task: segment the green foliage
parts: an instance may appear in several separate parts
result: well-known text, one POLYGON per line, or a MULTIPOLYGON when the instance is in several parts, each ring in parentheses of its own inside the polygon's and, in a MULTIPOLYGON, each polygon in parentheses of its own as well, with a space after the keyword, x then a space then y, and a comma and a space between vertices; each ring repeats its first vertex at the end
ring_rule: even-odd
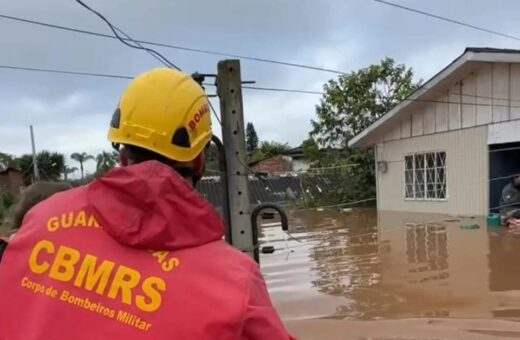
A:
POLYGON ((420 84, 413 84, 413 71, 403 65, 397 65, 391 58, 387 58, 379 64, 344 75, 330 81, 324 85, 325 93, 316 109, 317 119, 311 121, 312 129, 309 139, 303 143, 303 151, 311 163, 311 167, 338 167, 337 177, 342 179, 336 189, 321 196, 320 200, 327 200, 326 204, 336 204, 375 197, 375 168, 373 150, 348 150, 348 143, 351 138, 365 129, 410 95, 420 84))
POLYGON ((17 163, 15 158, 12 156, 8 154, 2 153, 0 151, 0 170, 7 169, 5 168, 11 167, 15 168, 17 167, 17 163))
POLYGON ((260 148, 256 150, 251 157, 249 161, 253 162, 283 154, 291 148, 287 143, 282 143, 274 141, 264 141, 260 143, 260 148))
MULTIPOLYGON (((0 192, 0 227, 10 207, 14 204, 15 198, 15 197, 12 193, 8 192, 0 192)), ((1 230, 0 229, 0 234, 2 234, 1 230)))
POLYGON ((403 65, 397 65, 393 59, 386 58, 379 64, 344 75, 339 76, 337 80, 333 79, 324 85, 325 94, 316 108, 317 120, 311 122, 313 127, 311 135, 320 146, 347 147, 348 141, 390 110, 396 105, 410 95, 419 85, 413 83, 413 71, 403 65))
POLYGON ((347 160, 350 153, 349 149, 343 148, 339 149, 330 147, 326 148, 320 148, 317 143, 313 138, 309 138, 302 143, 302 149, 303 153, 308 161, 310 162, 311 168, 331 167, 344 165, 347 160))
POLYGON ((303 152, 307 159, 316 160, 320 159, 322 155, 322 154, 318 145, 314 139, 313 138, 309 138, 303 142, 301 146, 303 152))
POLYGON ((219 165, 219 156, 218 149, 215 144, 211 143, 207 151, 206 152, 206 175, 210 176, 218 174, 220 170, 219 165))
POLYGON ((246 149, 248 154, 252 154, 258 149, 259 139, 256 131, 254 127, 253 123, 249 122, 246 127, 246 149))
POLYGON ((96 156, 96 177, 102 176, 110 170, 117 166, 117 165, 119 161, 119 155, 117 152, 113 151, 112 152, 102 151, 101 153, 96 156))
MULTIPOLYGON (((64 155, 57 152, 51 152, 44 150, 36 154, 36 158, 38 165, 39 175, 41 180, 50 181, 58 181, 64 172, 65 166, 65 160, 64 155)), ((33 173, 33 159, 32 155, 26 154, 16 159, 16 164, 22 172, 24 177, 24 182, 29 185, 32 181, 33 173)))
POLYGON ((64 177, 65 181, 68 181, 68 176, 78 170, 78 168, 77 167, 73 167, 65 166, 64 173, 64 177))
POLYGON ((76 161, 80 164, 81 178, 84 179, 84 163, 89 160, 93 160, 94 158, 93 156, 88 154, 85 152, 81 153, 75 153, 71 154, 71 158, 76 161))

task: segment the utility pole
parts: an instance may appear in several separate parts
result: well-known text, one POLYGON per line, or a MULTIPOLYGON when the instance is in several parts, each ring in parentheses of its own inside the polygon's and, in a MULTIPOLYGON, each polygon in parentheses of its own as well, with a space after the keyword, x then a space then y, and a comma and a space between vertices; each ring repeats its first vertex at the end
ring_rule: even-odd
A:
POLYGON ((232 245, 253 258, 255 248, 251 223, 251 217, 249 197, 247 158, 244 125, 240 64, 239 60, 223 60, 218 63, 217 91, 220 98, 220 107, 222 126, 223 143, 225 147, 225 155, 227 167, 228 199, 230 214, 229 219, 232 245))
POLYGON ((38 167, 36 154, 35 145, 34 135, 33 131, 33 127, 34 126, 30 125, 30 131, 32 150, 33 166, 34 176, 34 180, 35 182, 40 180, 38 167))

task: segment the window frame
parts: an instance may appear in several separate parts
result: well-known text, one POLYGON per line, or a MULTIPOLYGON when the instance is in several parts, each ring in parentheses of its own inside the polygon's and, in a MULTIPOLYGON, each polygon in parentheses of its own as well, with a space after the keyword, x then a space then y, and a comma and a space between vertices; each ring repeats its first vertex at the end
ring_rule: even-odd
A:
POLYGON ((403 160, 404 168, 403 172, 404 176, 403 187, 403 196, 405 201, 423 201, 440 202, 444 202, 448 201, 449 197, 448 176, 448 158, 446 150, 427 150, 429 151, 424 151, 408 153, 403 154, 403 160), (436 158, 438 153, 444 153, 444 165, 445 187, 445 198, 430 198, 426 197, 428 192, 427 168, 427 159, 426 155, 434 152, 436 158), (420 198, 412 197, 407 197, 407 180, 406 176, 407 172, 406 163, 406 158, 412 156, 412 163, 413 167, 412 172, 413 177, 412 182, 412 186, 414 195, 415 197, 415 189, 416 183, 415 179, 416 173, 415 160, 417 155, 424 155, 424 183, 425 197, 420 198))

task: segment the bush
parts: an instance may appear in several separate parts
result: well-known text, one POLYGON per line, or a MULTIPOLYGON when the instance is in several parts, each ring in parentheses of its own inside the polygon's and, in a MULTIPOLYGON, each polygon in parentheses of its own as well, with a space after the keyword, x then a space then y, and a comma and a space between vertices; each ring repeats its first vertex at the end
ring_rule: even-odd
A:
POLYGON ((7 212, 12 205, 15 202, 16 196, 9 192, 0 192, 0 226, 2 225, 7 212))

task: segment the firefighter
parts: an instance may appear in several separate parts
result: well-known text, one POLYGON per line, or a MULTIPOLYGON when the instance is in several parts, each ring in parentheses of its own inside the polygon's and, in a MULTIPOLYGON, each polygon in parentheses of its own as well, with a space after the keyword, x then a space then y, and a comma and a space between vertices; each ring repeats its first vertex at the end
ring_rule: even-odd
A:
POLYGON ((198 339, 291 339, 270 301, 264 281, 255 262, 223 241, 224 225, 217 212, 192 188, 204 171, 204 152, 212 137, 210 114, 206 95, 201 87, 189 76, 171 69, 154 69, 135 78, 123 94, 110 122, 109 141, 119 149, 122 166, 86 186, 59 193, 39 204, 26 214, 22 227, 10 243, 0 266, 0 339, 198 339))

